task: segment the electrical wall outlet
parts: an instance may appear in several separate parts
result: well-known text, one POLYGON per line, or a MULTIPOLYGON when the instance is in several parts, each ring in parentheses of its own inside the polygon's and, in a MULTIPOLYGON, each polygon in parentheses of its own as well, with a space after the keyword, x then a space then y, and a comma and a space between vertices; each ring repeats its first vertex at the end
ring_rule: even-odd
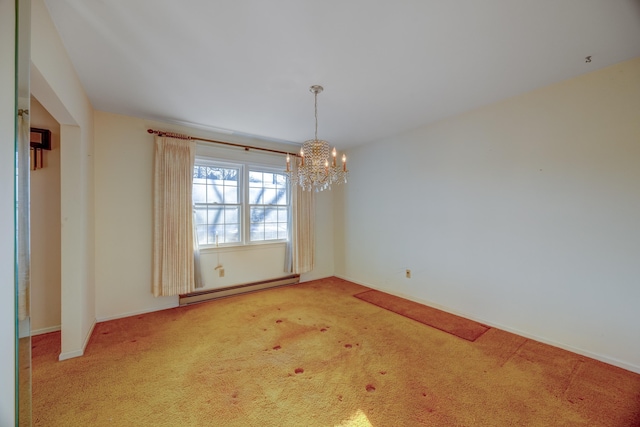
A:
POLYGON ((217 271, 219 271, 219 277, 224 277, 224 268, 221 268, 217 271))
POLYGON ((411 278, 411 271, 410 269, 406 269, 405 276, 407 278, 411 278))

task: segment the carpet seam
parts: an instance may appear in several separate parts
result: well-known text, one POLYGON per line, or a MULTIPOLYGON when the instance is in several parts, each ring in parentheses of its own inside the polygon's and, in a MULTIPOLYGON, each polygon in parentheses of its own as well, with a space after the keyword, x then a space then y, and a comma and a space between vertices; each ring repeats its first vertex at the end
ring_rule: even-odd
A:
POLYGON ((501 368, 505 366, 515 355, 519 353, 520 349, 530 340, 525 338, 524 340, 512 353, 500 366, 501 368))
POLYGON ((567 394, 577 376, 578 371, 579 371, 584 363, 584 361, 579 359, 577 359, 575 364, 569 376, 569 380, 563 392, 563 398, 568 400, 567 398, 567 394))

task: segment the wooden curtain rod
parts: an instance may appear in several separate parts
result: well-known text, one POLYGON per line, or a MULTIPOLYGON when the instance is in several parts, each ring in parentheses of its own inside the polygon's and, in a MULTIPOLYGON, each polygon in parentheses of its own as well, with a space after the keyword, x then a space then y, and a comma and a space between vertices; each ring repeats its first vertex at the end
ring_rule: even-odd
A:
POLYGON ((291 153, 283 151, 266 148, 234 143, 191 136, 182 134, 175 133, 149 129, 146 131, 150 134, 155 134, 159 136, 165 136, 178 139, 203 141, 218 144, 226 145, 235 147, 242 148, 246 151, 253 150, 257 150, 279 154, 288 155, 296 157, 300 155, 296 153, 291 153))

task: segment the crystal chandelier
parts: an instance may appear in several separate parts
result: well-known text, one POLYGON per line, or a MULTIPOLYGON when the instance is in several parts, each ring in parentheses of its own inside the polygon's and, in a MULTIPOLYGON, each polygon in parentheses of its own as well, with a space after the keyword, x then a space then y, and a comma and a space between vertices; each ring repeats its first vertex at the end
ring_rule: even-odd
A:
POLYGON ((286 172, 291 182, 296 183, 303 189, 309 191, 313 190, 320 191, 327 189, 331 189, 331 184, 339 184, 347 182, 348 171, 346 165, 346 155, 342 154, 342 163, 339 167, 337 164, 337 152, 335 147, 332 149, 327 141, 318 139, 317 95, 323 91, 323 87, 318 85, 312 85, 309 90, 314 94, 315 102, 315 139, 304 141, 297 162, 297 168, 292 168, 290 156, 286 157, 287 167, 286 172))

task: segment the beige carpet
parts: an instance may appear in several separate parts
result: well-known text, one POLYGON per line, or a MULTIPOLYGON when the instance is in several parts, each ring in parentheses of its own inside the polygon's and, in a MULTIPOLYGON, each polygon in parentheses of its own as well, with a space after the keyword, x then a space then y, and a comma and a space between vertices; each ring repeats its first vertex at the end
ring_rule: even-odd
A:
POLYGON ((640 426, 640 375, 638 375, 492 328, 473 343, 352 297, 368 289, 336 278, 323 280, 97 324, 84 357, 58 362, 59 333, 43 335, 33 338, 33 419, 36 426, 513 426, 640 426))

